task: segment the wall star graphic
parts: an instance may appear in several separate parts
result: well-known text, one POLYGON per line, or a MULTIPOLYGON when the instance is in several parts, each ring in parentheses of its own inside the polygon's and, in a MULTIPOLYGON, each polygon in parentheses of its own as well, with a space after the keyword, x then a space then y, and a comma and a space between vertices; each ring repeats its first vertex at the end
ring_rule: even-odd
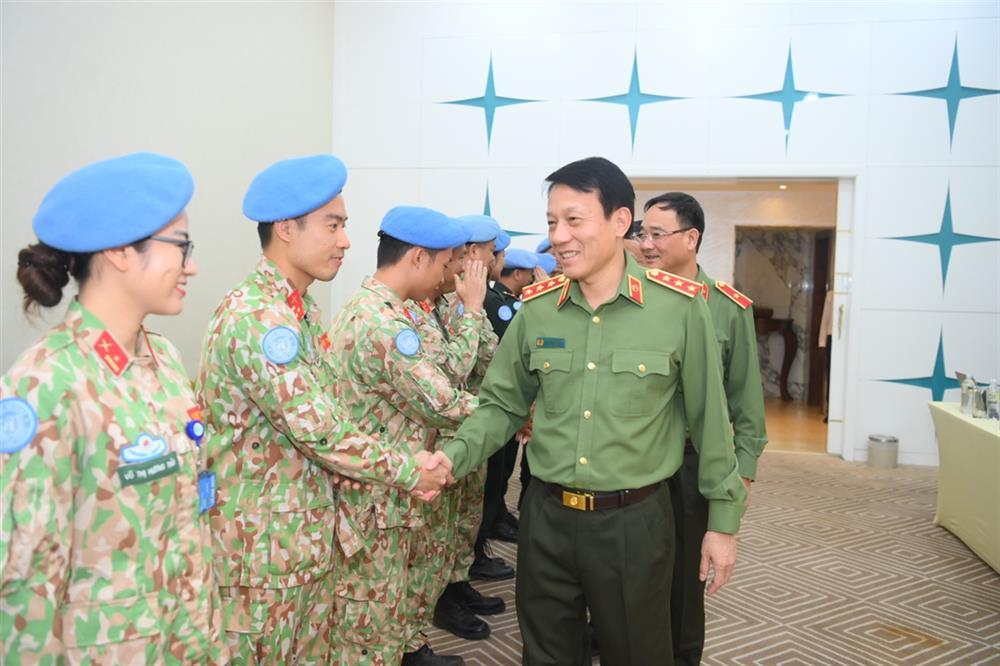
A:
POLYGON ((442 103, 448 104, 475 107, 483 109, 485 117, 488 149, 491 144, 493 124, 496 111, 502 107, 526 103, 538 102, 537 100, 503 97, 496 94, 492 53, 490 58, 485 91, 483 96, 479 97, 460 100, 447 101, 442 103))
POLYGON ((942 277, 942 290, 945 288, 952 249, 957 246, 962 245, 989 242, 999 242, 1000 238, 986 237, 954 233, 949 186, 939 231, 932 234, 928 234, 888 238, 892 240, 896 240, 921 243, 937 246, 939 251, 942 277))
POLYGON ((683 97, 655 95, 642 92, 639 77, 639 71, 637 55, 637 50, 634 50, 629 89, 625 94, 582 100, 584 101, 610 103, 622 105, 628 108, 630 124, 631 146, 634 151, 635 136, 638 124, 639 113, 643 105, 661 102, 688 99, 683 97))
POLYGON ((946 389, 961 388, 956 378, 947 377, 943 346, 943 331, 939 336, 939 342, 933 370, 931 376, 909 378, 878 380, 887 382, 929 389, 931 393, 933 401, 937 402, 942 400, 946 389))
POLYGON ((958 48, 958 40, 956 36, 948 80, 945 87, 918 91, 905 92, 897 94, 945 100, 947 106, 950 144, 953 140, 954 132, 960 106, 963 100, 982 96, 1000 94, 1000 90, 968 87, 962 85, 961 81, 958 48))
POLYGON ((794 77, 792 49, 789 44, 788 54, 782 88, 776 91, 751 95, 740 96, 739 99, 746 99, 768 101, 780 103, 782 107, 785 136, 785 147, 787 151, 795 105, 804 101, 811 101, 825 98, 842 96, 837 94, 800 90, 796 88, 794 77))

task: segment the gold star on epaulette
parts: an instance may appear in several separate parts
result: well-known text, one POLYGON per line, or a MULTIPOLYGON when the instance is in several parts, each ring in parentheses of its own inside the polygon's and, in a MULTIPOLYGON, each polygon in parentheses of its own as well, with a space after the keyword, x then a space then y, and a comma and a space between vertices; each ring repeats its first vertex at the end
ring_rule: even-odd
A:
POLYGON ((525 302, 542 295, 555 291, 569 281, 564 275, 560 275, 526 286, 522 291, 521 301, 525 302))
POLYGON ((694 281, 657 269, 649 269, 646 273, 647 279, 684 295, 692 298, 698 294, 702 289, 701 283, 694 281))

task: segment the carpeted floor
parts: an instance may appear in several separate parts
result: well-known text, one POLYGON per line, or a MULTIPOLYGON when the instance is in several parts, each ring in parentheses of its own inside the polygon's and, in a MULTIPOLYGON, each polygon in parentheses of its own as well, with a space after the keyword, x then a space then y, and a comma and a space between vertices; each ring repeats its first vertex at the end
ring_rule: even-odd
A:
MULTIPOLYGON (((949 532, 932 524, 936 500, 936 469, 912 467, 877 471, 824 455, 769 452, 764 455, 740 538, 736 579, 709 601, 705 665, 765 664, 925 664, 1000 664, 1000 577, 949 532)), ((482 592, 503 597, 509 606, 506 613, 488 618, 494 633, 487 641, 469 642, 433 629, 428 632, 437 653, 464 655, 467 665, 519 665, 521 647, 514 608, 514 580, 477 586, 482 592)), ((494 542, 494 552, 513 562, 517 556, 513 545, 494 542)), ((519 492, 512 486, 508 503, 519 492)))

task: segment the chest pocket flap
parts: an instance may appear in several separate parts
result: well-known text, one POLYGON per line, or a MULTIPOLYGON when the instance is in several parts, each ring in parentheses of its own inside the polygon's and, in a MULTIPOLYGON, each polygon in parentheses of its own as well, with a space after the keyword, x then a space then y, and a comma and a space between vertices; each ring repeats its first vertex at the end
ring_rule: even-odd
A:
POLYGON ((537 372, 540 379, 541 391, 541 399, 547 413, 556 414, 567 410, 575 393, 579 390, 579 386, 574 386, 570 378, 573 356, 573 351, 562 349, 546 349, 531 351, 529 363, 529 370, 537 372))
POLYGON ((612 353, 612 373, 631 373, 639 377, 644 377, 650 374, 668 376, 671 372, 671 358, 669 353, 626 350, 619 350, 612 353))

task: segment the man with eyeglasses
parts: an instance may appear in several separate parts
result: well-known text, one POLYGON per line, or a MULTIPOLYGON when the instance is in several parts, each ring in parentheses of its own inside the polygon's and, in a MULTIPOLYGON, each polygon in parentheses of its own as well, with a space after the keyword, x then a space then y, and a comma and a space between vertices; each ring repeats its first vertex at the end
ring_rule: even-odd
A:
MULTIPOLYGON (((751 300, 726 283, 711 279, 699 264, 697 255, 704 235, 704 212, 696 199, 686 193, 670 192, 655 197, 646 203, 642 232, 638 235, 643 264, 702 284, 701 296, 707 303, 722 359, 723 382, 734 434, 735 451, 740 475, 749 494, 751 481, 756 477, 757 462, 767 442, 762 386, 751 300)), ((675 663, 680 664, 700 664, 705 639, 704 582, 699 580, 700 549, 708 521, 708 501, 699 493, 697 480, 698 454, 688 437, 682 466, 670 481, 676 531, 676 554, 671 600, 671 621, 675 663)))

